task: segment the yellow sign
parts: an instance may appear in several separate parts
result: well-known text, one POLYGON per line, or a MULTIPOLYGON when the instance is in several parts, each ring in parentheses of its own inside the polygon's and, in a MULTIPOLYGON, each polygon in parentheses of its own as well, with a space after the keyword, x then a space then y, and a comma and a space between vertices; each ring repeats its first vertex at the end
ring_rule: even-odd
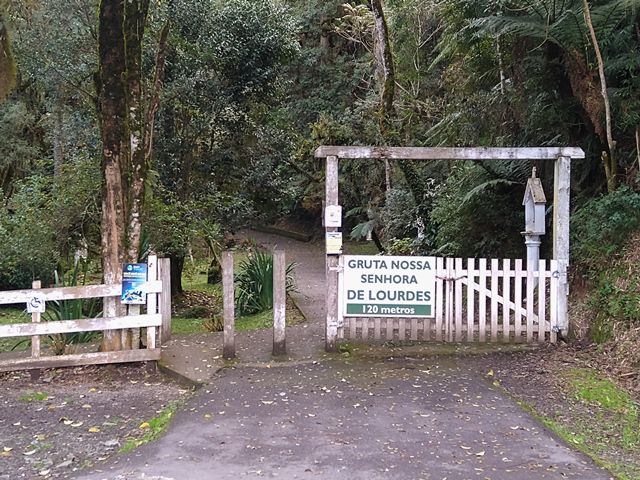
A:
POLYGON ((326 232, 326 254, 331 254, 340 255, 342 252, 342 232, 326 232))

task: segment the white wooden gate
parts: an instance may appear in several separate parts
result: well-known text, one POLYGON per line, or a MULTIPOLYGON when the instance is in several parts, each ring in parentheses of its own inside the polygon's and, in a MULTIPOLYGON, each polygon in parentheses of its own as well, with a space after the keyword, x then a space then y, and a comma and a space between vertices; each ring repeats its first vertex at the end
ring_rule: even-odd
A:
POLYGON ((436 293, 434 318, 376 318, 344 317, 339 312, 338 337, 352 341, 389 341, 393 340, 467 342, 555 342, 557 338, 558 286, 558 262, 554 260, 541 260, 538 271, 526 271, 522 259, 488 259, 436 258, 436 293))

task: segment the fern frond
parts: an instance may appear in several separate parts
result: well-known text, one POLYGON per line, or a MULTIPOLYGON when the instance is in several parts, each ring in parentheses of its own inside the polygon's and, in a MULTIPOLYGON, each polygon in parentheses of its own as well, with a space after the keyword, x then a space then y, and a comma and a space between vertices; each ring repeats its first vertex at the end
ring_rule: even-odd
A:
POLYGON ((459 206, 459 209, 463 208, 466 204, 472 200, 477 196, 482 194, 487 190, 492 189, 500 185, 507 186, 511 186, 518 183, 510 180, 504 179, 494 179, 485 182, 475 187, 470 191, 466 194, 459 206))

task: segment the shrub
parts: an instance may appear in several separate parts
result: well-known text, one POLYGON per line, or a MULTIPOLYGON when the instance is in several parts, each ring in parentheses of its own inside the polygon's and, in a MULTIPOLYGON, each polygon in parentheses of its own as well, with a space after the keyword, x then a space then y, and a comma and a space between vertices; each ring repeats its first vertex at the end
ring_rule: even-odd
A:
POLYGON ((622 187, 615 192, 590 200, 573 216, 571 225, 572 235, 572 249, 575 262, 592 270, 597 271, 603 262, 608 263, 609 258, 619 252, 620 248, 631 233, 640 228, 640 194, 627 187, 622 187))
MULTIPOLYGON (((256 251, 240 264, 240 272, 235 281, 238 294, 236 298, 236 309, 240 315, 249 315, 257 313, 273 308, 273 258, 272 254, 260 251, 256 251)), ((294 290, 293 274, 294 264, 288 264, 286 268, 286 288, 287 292, 294 290)))

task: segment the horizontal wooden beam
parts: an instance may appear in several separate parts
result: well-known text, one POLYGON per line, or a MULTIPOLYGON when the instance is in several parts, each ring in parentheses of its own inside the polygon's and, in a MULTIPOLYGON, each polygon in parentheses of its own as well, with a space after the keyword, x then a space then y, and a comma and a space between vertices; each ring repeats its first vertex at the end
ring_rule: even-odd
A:
MULTIPOLYGON (((100 285, 95 285, 55 288, 19 290, 12 290, 0 292, 0 305, 5 304, 10 304, 25 303, 35 295, 41 296, 47 301, 55 301, 118 296, 122 295, 122 288, 121 284, 104 284, 100 285)), ((158 293, 162 291, 162 282, 158 280, 146 282, 143 288, 145 293, 158 293)))
POLYGON ((162 322, 161 314, 146 314, 144 315, 134 315, 119 317, 55 321, 36 323, 28 323, 0 325, 0 338, 9 337, 44 335, 90 331, 111 330, 130 328, 155 327, 161 326, 162 322))
POLYGON ((321 146, 315 150, 315 157, 322 158, 332 156, 344 159, 393 159, 400 160, 404 159, 411 160, 554 160, 561 156, 576 159, 581 159, 585 157, 584 151, 580 148, 574 147, 507 147, 503 148, 483 147, 464 148, 444 147, 381 147, 359 146, 321 146))
POLYGON ((161 353, 160 347, 153 349, 145 349, 122 351, 74 354, 33 358, 24 358, 0 360, 0 372, 46 368, 51 368, 90 365, 105 364, 150 361, 156 361, 160 359, 161 353))

